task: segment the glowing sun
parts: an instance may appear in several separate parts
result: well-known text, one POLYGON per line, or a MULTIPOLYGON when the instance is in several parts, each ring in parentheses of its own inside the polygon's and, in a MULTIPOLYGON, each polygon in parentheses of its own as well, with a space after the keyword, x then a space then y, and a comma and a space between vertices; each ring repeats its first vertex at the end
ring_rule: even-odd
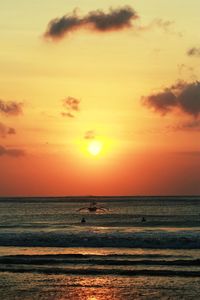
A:
POLYGON ((99 141, 91 141, 89 145, 88 146, 88 151, 91 155, 95 156, 99 154, 101 151, 103 146, 101 142, 99 141))

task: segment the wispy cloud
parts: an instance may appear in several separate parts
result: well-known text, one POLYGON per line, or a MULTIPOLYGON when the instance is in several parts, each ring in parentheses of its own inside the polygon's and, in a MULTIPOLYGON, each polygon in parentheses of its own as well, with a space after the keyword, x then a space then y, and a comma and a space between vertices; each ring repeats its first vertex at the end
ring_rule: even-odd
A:
POLYGON ((92 130, 88 130, 90 131, 86 131, 84 137, 84 139, 88 140, 92 140, 95 139, 95 132, 92 130))
POLYGON ((80 100, 76 98, 69 96, 63 100, 63 105, 65 109, 65 111, 60 114, 64 117, 68 117, 72 118, 76 115, 73 114, 78 111, 79 111, 80 100))
POLYGON ((169 129, 173 131, 200 131, 200 120, 198 119, 193 119, 195 120, 191 120, 184 122, 179 123, 172 126, 168 126, 168 130, 169 129))
POLYGON ((188 65, 181 63, 183 64, 179 64, 177 65, 179 76, 182 77, 186 77, 186 76, 193 82, 197 81, 198 76, 196 74, 195 68, 188 65))
POLYGON ((65 15, 60 18, 56 18, 50 21, 48 25, 47 29, 43 37, 53 40, 59 40, 65 36, 69 33, 79 29, 83 28, 94 31, 101 32, 115 31, 124 29, 132 27, 132 21, 138 18, 138 16, 134 9, 129 6, 124 7, 115 9, 111 8, 107 13, 101 10, 91 11, 86 15, 82 17, 78 16, 75 9, 71 15, 65 15))
POLYGON ((19 102, 13 101, 5 101, 0 99, 0 113, 5 115, 8 116, 16 116, 22 114, 23 112, 22 108, 23 104, 19 102))
POLYGON ((61 112, 61 115, 64 117, 74 118, 74 115, 72 113, 68 112, 61 112))
POLYGON ((11 135, 16 134, 16 132, 14 128, 10 127, 7 126, 0 122, 0 137, 1 137, 5 138, 7 135, 11 135))
POLYGON ((179 82, 161 91, 162 92, 152 94, 144 97, 142 97, 142 103, 148 107, 153 109, 156 112, 160 113, 161 115, 165 115, 175 110, 179 110, 181 112, 192 116, 196 118, 200 115, 200 82, 196 81, 197 82, 190 83, 179 81, 179 82))
POLYGON ((140 31, 145 31, 152 30, 157 28, 162 30, 163 32, 168 34, 177 35, 178 37, 182 37, 183 34, 182 33, 175 30, 174 27, 175 22, 173 21, 168 20, 164 20, 160 18, 155 18, 157 19, 152 20, 149 24, 137 27, 135 28, 138 29, 140 31))
POLYGON ((25 154, 24 150, 15 148, 7 148, 1 145, 0 146, 0 156, 5 156, 3 155, 14 157, 18 158, 17 157, 25 156, 25 154))

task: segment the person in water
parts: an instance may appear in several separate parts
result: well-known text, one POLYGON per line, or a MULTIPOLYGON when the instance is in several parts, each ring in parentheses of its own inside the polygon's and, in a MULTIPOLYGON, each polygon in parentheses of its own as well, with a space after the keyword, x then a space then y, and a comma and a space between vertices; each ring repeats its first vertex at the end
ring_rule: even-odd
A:
POLYGON ((81 219, 81 223, 86 223, 86 219, 84 217, 81 219))
POLYGON ((146 221, 145 217, 142 217, 141 222, 146 222, 146 221))

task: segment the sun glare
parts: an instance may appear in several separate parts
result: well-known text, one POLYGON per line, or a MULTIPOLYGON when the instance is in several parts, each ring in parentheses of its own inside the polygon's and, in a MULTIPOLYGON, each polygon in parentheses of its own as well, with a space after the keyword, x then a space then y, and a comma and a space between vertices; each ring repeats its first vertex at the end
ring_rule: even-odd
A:
POLYGON ((99 141, 91 141, 89 145, 88 146, 88 151, 91 155, 96 156, 101 152, 103 146, 101 142, 99 141))

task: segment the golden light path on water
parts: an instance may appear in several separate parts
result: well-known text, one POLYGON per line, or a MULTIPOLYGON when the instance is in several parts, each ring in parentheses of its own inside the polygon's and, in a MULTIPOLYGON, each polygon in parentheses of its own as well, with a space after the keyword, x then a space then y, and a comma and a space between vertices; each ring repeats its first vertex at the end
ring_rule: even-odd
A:
POLYGON ((147 295, 148 296, 154 296, 159 293, 151 290, 144 291, 141 293, 141 289, 148 285, 147 278, 143 277, 139 277, 129 278, 125 276, 124 277, 110 276, 81 276, 77 277, 74 277, 73 283, 73 287, 70 287, 68 280, 65 276, 59 279, 59 285, 64 287, 66 284, 66 290, 61 290, 62 296, 55 299, 64 300, 118 300, 139 300, 142 296, 146 296, 142 299, 148 299, 147 295))
MULTIPOLYGON (((147 249, 97 248, 50 248, 36 247, 32 248, 26 247, 1 247, 0 254, 4 256, 29 255, 30 257, 36 255, 42 256, 43 255, 72 255, 72 264, 59 263, 55 265, 48 265, 41 259, 41 265, 36 265, 28 264, 23 266, 22 271, 16 272, 22 268, 19 264, 15 265, 15 273, 9 272, 0 274, 0 281, 3 282, 0 299, 8 300, 13 299, 19 300, 24 299, 57 300, 140 300, 179 299, 198 299, 199 287, 200 282, 199 277, 191 278, 193 277, 150 276, 146 275, 142 276, 122 276, 114 274, 98 274, 98 270, 105 270, 101 265, 94 265, 92 260, 87 266, 81 263, 75 264, 76 255, 89 255, 104 256, 117 254, 118 255, 168 255, 172 256, 176 255, 183 256, 188 254, 195 255, 196 251, 191 250, 186 254, 184 250, 156 249, 158 250, 147 249), (72 273, 64 273, 72 267, 72 273), (8 293, 7 286, 12 287, 8 293), (84 272, 79 274, 79 269, 84 272), (87 270, 92 271, 87 273, 87 270)), ((117 266, 120 268, 125 268, 125 266, 117 266)))

